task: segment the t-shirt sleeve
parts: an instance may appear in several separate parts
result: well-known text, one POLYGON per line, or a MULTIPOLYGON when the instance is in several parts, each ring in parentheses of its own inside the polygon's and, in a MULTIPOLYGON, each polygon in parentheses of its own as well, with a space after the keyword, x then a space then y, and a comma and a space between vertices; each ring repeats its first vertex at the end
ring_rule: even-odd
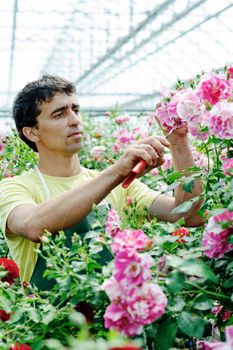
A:
POLYGON ((136 202, 137 208, 139 212, 143 210, 144 208, 149 209, 151 206, 153 202, 160 194, 159 192, 154 190, 150 188, 139 180, 137 179, 133 181, 133 182, 128 188, 127 194, 125 195, 132 197, 132 199, 136 202))
POLYGON ((5 236, 7 218, 11 211, 19 205, 24 204, 36 204, 32 197, 30 193, 24 185, 20 183, 18 183, 12 178, 13 179, 8 179, 0 181, 0 228, 5 236))

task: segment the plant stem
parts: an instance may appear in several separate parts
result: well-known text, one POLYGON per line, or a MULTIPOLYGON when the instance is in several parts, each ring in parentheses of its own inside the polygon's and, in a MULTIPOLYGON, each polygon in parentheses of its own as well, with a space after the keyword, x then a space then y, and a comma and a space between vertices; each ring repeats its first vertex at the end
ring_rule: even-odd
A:
POLYGON ((208 165, 207 172, 209 175, 210 167, 210 161, 209 150, 206 145, 201 132, 199 132, 200 137, 202 141, 204 148, 205 148, 208 161, 208 165))
MULTIPOLYGON (((199 290, 201 290, 203 293, 208 295, 211 296, 215 297, 217 299, 221 299, 230 301, 231 299, 231 298, 224 295, 209 291, 208 291, 201 287, 191 282, 186 282, 187 284, 196 288, 199 290)), ((190 291, 186 291, 189 293, 190 293, 190 291)), ((193 290, 192 292, 194 292, 193 290)))

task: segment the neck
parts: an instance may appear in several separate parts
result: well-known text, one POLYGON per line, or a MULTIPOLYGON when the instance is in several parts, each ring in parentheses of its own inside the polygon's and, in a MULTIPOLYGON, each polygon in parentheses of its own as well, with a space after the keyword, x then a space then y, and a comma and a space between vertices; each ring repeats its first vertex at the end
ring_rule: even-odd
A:
POLYGON ((46 158, 44 157, 40 154, 39 159, 38 165, 37 165, 39 170, 44 174, 52 176, 64 177, 68 177, 78 175, 81 171, 81 167, 77 153, 70 156, 64 156, 60 155, 56 156, 53 155, 51 159, 49 159, 48 155, 46 158))

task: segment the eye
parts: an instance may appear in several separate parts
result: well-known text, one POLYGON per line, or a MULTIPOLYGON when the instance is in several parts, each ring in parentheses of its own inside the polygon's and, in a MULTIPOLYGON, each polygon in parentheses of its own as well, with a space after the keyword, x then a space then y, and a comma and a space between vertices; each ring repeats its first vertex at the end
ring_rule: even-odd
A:
POLYGON ((80 110, 80 109, 76 107, 77 108, 73 108, 73 111, 76 113, 74 114, 79 114, 80 110))
POLYGON ((55 119, 62 118, 64 115, 64 111, 62 111, 60 112, 54 116, 55 119))

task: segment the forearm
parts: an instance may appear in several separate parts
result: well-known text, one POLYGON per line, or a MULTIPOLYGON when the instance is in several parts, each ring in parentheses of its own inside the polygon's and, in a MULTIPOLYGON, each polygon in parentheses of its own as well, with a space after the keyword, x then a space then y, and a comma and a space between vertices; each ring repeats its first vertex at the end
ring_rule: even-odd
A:
POLYGON ((27 218, 26 224, 27 228, 27 235, 29 239, 35 240, 42 235, 45 229, 53 233, 68 228, 82 220, 93 208, 93 204, 97 204, 103 200, 108 195, 110 191, 120 183, 122 179, 119 178, 114 170, 114 166, 112 166, 102 172, 96 177, 77 187, 75 187, 43 203, 38 205, 32 210, 27 218))
MULTIPOLYGON (((184 171, 185 176, 192 175, 187 171, 185 170, 191 167, 195 166, 195 161, 194 161, 187 137, 183 138, 183 139, 176 142, 171 142, 170 148, 173 160, 173 167, 175 171, 184 171)), ((178 186, 175 191, 175 205, 176 207, 182 203, 191 199, 199 195, 203 192, 203 187, 202 183, 200 179, 195 179, 193 187, 190 193, 183 190, 183 185, 178 186)), ((190 221, 196 218, 198 210, 202 202, 200 200, 194 204, 191 210, 184 215, 186 222, 190 221)))

